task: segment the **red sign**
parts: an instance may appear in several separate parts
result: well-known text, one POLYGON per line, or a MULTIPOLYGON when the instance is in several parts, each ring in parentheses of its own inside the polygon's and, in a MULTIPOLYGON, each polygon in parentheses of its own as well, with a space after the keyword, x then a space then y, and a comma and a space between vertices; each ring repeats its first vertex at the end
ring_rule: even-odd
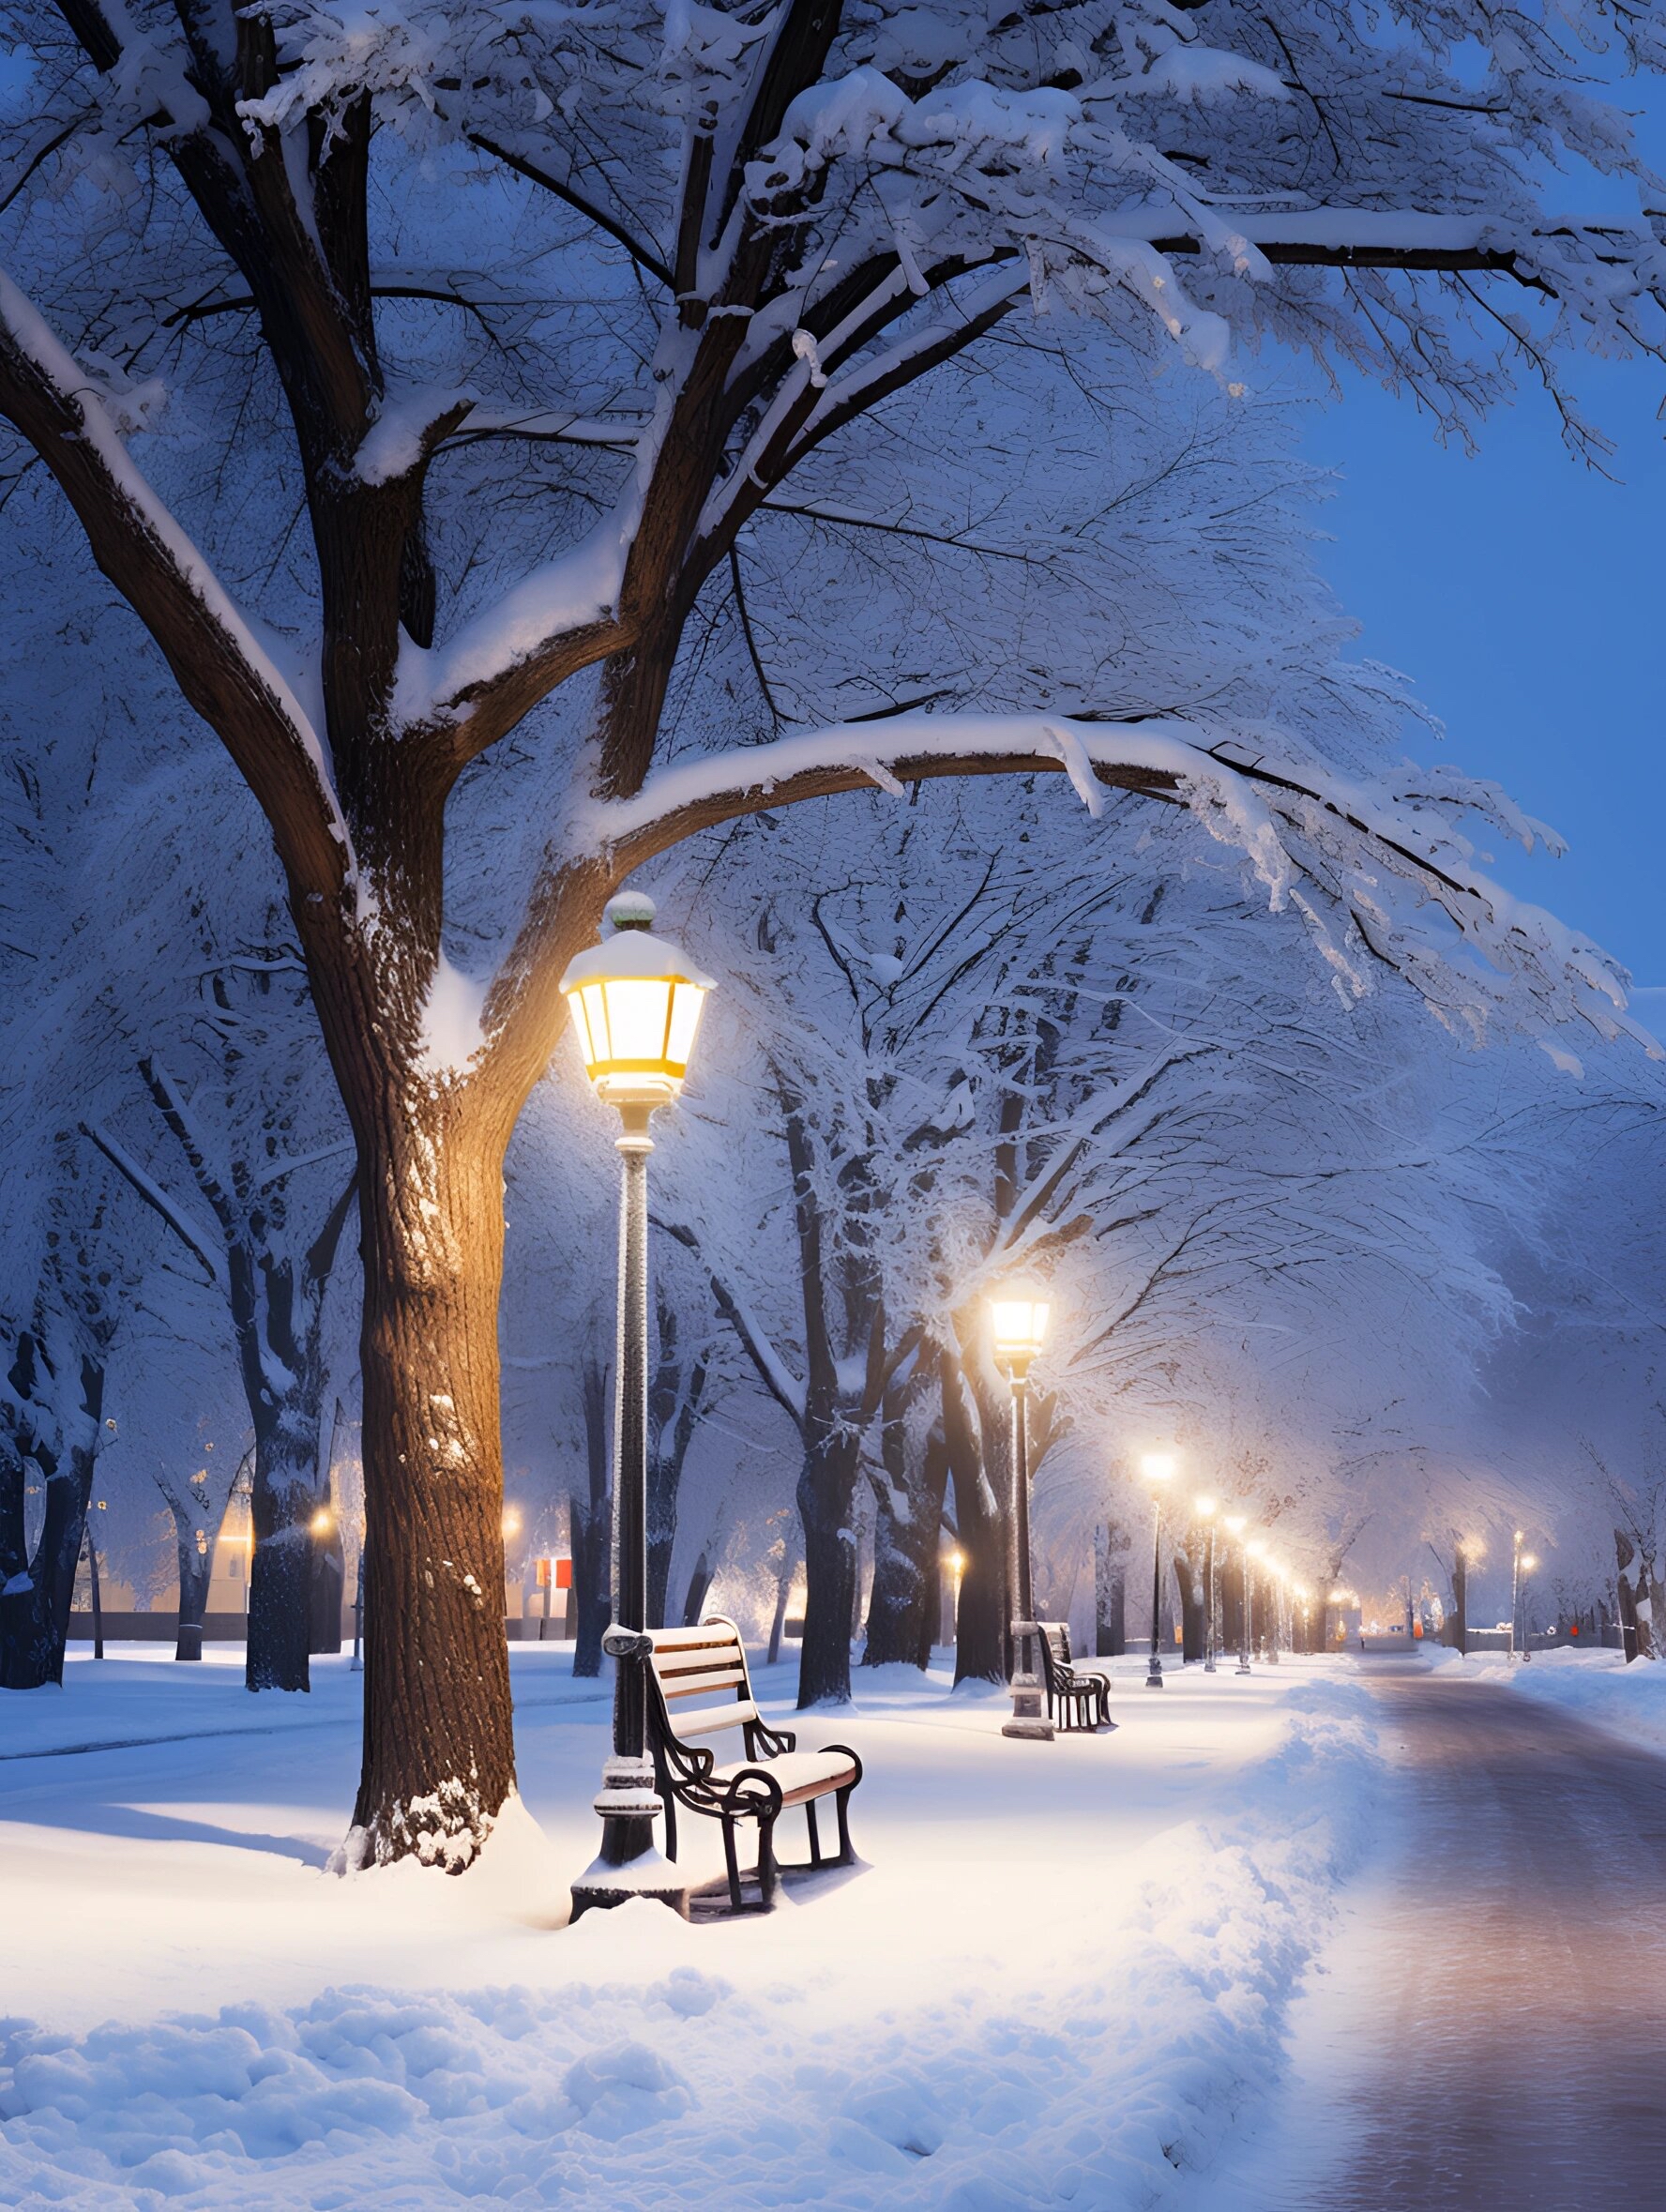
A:
POLYGON ((554 1588, 560 1590, 571 1588, 571 1560, 569 1556, 554 1558, 543 1557, 536 1561, 536 1587, 542 1589, 554 1588))
POLYGON ((555 1587, 560 1590, 571 1589, 572 1583, 572 1561, 570 1556, 564 1556, 554 1560, 555 1575, 555 1587))
POLYGON ((1581 1632, 1580 1624, 1575 1620, 1570 1627, 1570 1634, 1573 1638, 1577 1638, 1581 1632))

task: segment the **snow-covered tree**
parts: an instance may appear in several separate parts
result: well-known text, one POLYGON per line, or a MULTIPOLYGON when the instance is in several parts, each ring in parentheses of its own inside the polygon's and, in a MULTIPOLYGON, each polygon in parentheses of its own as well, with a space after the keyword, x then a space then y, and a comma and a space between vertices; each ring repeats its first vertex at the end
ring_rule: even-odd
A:
POLYGON ((1521 978, 1550 1020, 1601 1011, 1613 982, 1594 956, 1480 879, 1452 818, 1492 794, 1384 765, 1366 781, 1278 726, 1227 726, 1200 705, 1160 720, 909 716, 671 759, 666 699, 727 608, 741 624, 746 531, 906 527, 869 503, 875 452, 924 379, 992 345, 1013 374, 988 456, 1025 465, 1022 348, 1074 349, 1077 328, 1224 365, 1232 329, 1370 361, 1459 413, 1496 389, 1500 356, 1544 360, 1561 339, 1653 345, 1657 242, 1640 215, 1579 225, 1543 213, 1537 174, 1566 152, 1629 185, 1640 173, 1626 120, 1585 83, 1590 45, 1632 68, 1659 58, 1657 10, 1583 0, 1552 28, 1473 9, 1354 22, 1306 0, 1177 14, 1161 0, 1010 14, 789 0, 763 8, 405 7, 352 19, 297 0, 237 9, 16 0, 6 20, 31 73, 8 118, 0 407, 77 513, 93 557, 128 601, 268 820, 362 1171, 366 1504, 379 1591, 367 1656, 372 1709, 355 1847, 466 1866, 514 1782, 506 1657, 495 1614, 502 1561, 496 1332, 504 1148, 559 1027, 558 976, 620 880, 680 839, 767 806, 954 773, 1064 772, 1091 804, 1106 783, 1182 798, 1255 856, 1278 898, 1322 880, 1358 936, 1477 1021, 1521 978), (497 870, 481 966, 459 968, 447 822, 496 779, 520 780, 523 834, 497 870), (1498 971, 1441 962, 1442 929, 1492 953, 1498 971))

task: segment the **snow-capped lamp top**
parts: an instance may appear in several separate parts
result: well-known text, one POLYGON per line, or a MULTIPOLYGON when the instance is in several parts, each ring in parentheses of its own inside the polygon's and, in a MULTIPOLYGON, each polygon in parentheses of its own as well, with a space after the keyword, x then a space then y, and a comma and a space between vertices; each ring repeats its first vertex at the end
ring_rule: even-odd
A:
POLYGON ((602 1102, 623 1107, 651 1108, 673 1102, 680 1095, 705 994, 715 984, 678 948, 651 932, 656 911, 653 901, 642 892, 624 891, 610 900, 603 913, 611 933, 572 959, 559 986, 568 1002, 587 1076, 602 1102))

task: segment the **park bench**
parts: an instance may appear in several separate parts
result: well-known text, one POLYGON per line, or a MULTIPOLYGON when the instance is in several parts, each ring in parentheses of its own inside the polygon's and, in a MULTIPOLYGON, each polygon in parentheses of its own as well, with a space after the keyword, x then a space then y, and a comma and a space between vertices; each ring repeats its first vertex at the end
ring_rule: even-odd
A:
POLYGON ((649 1734, 659 1789, 664 1808, 666 1856, 675 1860, 677 1808, 721 1821, 731 1909, 744 1910, 736 1835, 740 1823, 752 1822, 758 1829, 756 1878, 762 1911, 771 1909, 780 1868, 775 1855, 774 1826, 786 1807, 804 1806, 812 1869, 825 1865, 817 1822, 817 1802, 829 1795, 835 1798, 841 1865, 853 1863, 847 1811, 849 1795, 862 1778, 862 1761, 843 1744, 799 1752, 794 1733, 770 1729, 757 1711, 740 1631, 720 1616, 693 1629, 651 1630, 649 1734), (735 1728, 741 1731, 746 1757, 723 1765, 702 1739, 735 1728))
POLYGON ((1109 1710, 1109 1673, 1093 1663, 1072 1660, 1068 1625, 1058 1622, 1042 1622, 1037 1625, 1048 1714, 1067 1732, 1074 1729, 1092 1732, 1101 1727, 1113 1728, 1109 1710))

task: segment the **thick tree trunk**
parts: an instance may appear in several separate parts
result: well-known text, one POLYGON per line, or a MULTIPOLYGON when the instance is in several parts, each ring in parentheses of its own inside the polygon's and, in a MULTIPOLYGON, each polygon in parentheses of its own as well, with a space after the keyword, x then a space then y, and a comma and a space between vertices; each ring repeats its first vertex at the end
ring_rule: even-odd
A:
MULTIPOLYGON (((0 1592, 0 1689, 29 1689, 62 1682, 68 1626, 92 1483, 94 1448, 79 1444, 70 1447, 67 1463, 60 1466, 42 1454, 38 1462, 43 1478, 44 1516, 38 1540, 25 1568, 9 1577, 0 1592)), ((94 1424, 101 1408, 102 1373, 97 1377, 94 1424)))
MULTIPOLYGON (((1195 1562, 1189 1552, 1179 1551, 1174 1554, 1174 1571, 1182 1607, 1182 1659, 1184 1664, 1202 1663, 1206 1655, 1205 1643, 1207 1595, 1204 1563, 1201 1560, 1195 1562)), ((1162 1641, 1167 1644, 1166 1632, 1162 1641)))
POLYGON ((309 1590, 309 1657, 340 1653, 342 1642, 341 1623, 345 1576, 345 1559, 340 1526, 332 1514, 327 1529, 312 1532, 310 1563, 309 1590))
POLYGON ((607 1424, 608 1368, 593 1356, 585 1360, 583 1379, 588 1498, 568 1500, 576 1621, 573 1675, 587 1678, 599 1677, 602 1656, 601 1641, 612 1613, 610 1465, 607 1424))
POLYGON ((254 1538, 250 1571, 245 1686, 251 1691, 272 1689, 305 1692, 310 1689, 309 1661, 314 1537, 310 1525, 316 1507, 317 1433, 315 1422, 309 1436, 305 1409, 291 1402, 268 1410, 270 1418, 257 1426, 253 1483, 250 1503, 254 1538))
POLYGON ((1617 1573, 1617 1598, 1626 1663, 1641 1658, 1653 1658, 1654 1652, 1645 1572, 1641 1563, 1634 1579, 1628 1573, 1637 1559, 1636 1547, 1625 1531, 1614 1529, 1617 1573))
POLYGON ((367 1542, 374 1562, 375 1598, 367 1619, 364 1764, 348 1855, 358 1863, 411 1856, 457 1872, 468 1866, 515 1785, 511 1704, 503 1611, 504 1565, 497 1322, 503 1251, 502 1129, 488 1141, 442 1120, 444 1101, 433 1104, 434 1122, 411 1129, 399 1116, 424 1111, 404 1092, 388 1102, 394 1158, 361 1177, 360 1210, 366 1267, 361 1356, 367 1542))
POLYGON ((211 1549, 199 1549, 195 1530, 175 1507, 174 1517, 179 1583, 175 1661, 200 1661, 203 1655, 204 1620, 209 1588, 212 1561, 211 1549))
POLYGON ((1007 1574, 1008 1544, 1006 1511, 1000 1501, 1005 1492, 1005 1442, 1001 1441, 999 1464, 988 1467, 983 1454, 989 1430, 978 1432, 958 1361, 945 1352, 940 1358, 944 1434, 953 1492, 956 1527, 964 1565, 958 1609, 955 1678, 1005 1682, 1008 1677, 1007 1652, 1008 1618, 1007 1574))
MULTIPOLYGON (((766 1665, 773 1666, 778 1663, 793 1582, 798 1560, 798 1553, 791 1535, 783 1537, 781 1563, 777 1575, 777 1588, 766 1651, 766 1665)), ((686 1618, 685 1625, 695 1625, 686 1618)), ((704 1568, 704 1553, 700 1564, 704 1568)))
POLYGON ((1095 1530, 1095 1619, 1094 1650, 1096 1657, 1123 1656, 1126 1652, 1126 1555, 1128 1548, 1127 1535, 1113 1523, 1099 1523, 1095 1530))
POLYGON ((701 1624, 713 1576, 706 1553, 703 1551, 698 1557, 686 1592, 682 1618, 683 1627, 695 1627, 701 1624))
POLYGON ((853 1614, 858 1583, 855 1499, 859 1469, 860 1440, 845 1429, 827 1427, 804 1457, 796 1492, 804 1538, 807 1596, 797 1705, 849 1703, 853 1614))
POLYGON ((934 1618, 940 1603, 938 1566, 939 1539, 947 1463, 940 1443, 934 1455, 928 1440, 909 1436, 901 1391, 892 1391, 882 1413, 881 1452, 886 1479, 875 1485, 874 1570, 867 1618, 863 1665, 903 1664, 924 1667, 929 1661, 934 1618))

